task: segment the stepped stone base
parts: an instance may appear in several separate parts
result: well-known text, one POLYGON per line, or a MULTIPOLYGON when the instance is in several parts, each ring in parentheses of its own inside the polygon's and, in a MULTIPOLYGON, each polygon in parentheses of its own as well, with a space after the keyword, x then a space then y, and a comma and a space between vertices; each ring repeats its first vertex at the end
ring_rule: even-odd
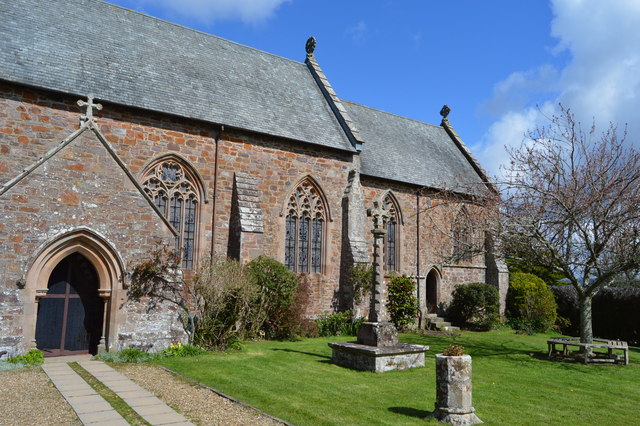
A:
POLYGON ((398 343, 394 346, 389 346, 379 347, 361 344, 354 342, 328 343, 328 345, 333 349, 332 360, 334 364, 352 369, 364 371, 381 372, 396 370, 403 370, 418 367, 422 367, 425 365, 424 356, 429 347, 427 346, 398 343))

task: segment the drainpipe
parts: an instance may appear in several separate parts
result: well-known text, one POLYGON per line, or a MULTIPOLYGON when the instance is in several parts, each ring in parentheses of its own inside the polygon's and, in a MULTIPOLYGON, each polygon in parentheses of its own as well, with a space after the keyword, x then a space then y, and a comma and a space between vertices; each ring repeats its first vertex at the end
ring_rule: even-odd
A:
POLYGON ((210 256, 213 257, 215 253, 215 233, 216 211, 218 174, 219 146, 220 137, 224 130, 224 126, 221 125, 218 133, 215 138, 215 144, 214 167, 214 183, 212 199, 212 210, 211 233, 211 239, 210 256))
POLYGON ((420 287, 420 190, 419 188, 416 193, 416 222, 417 226, 416 231, 416 266, 417 296, 419 301, 421 300, 420 287))

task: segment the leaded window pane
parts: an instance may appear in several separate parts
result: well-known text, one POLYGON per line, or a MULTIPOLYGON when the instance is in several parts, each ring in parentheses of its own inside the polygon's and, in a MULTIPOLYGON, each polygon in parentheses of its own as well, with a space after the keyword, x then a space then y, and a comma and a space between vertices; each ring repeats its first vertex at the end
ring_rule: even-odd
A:
POLYGON ((392 221, 388 221, 387 224, 386 252, 386 260, 385 264, 386 270, 392 271, 396 270, 396 223, 392 221))
POLYGON ((298 272, 308 272, 309 268, 309 258, 308 260, 309 252, 309 217, 301 219, 299 228, 298 249, 298 272))
POLYGON ((184 229, 183 242, 183 266, 190 269, 193 265, 194 246, 195 238, 196 208, 197 202, 192 198, 188 198, 185 203, 184 229))
POLYGON ((318 218, 314 218, 312 222, 312 245, 311 266, 312 272, 317 273, 321 273, 322 242, 323 234, 323 220, 318 218))
POLYGON ((295 271, 295 262, 296 258, 295 251, 296 236, 297 218, 294 216, 288 215, 286 218, 286 226, 285 249, 285 264, 291 271, 295 271))
POLYGON ((304 180, 292 193, 287 208, 288 214, 286 218, 285 253, 285 264, 291 271, 322 273, 323 246, 326 218, 325 206, 320 190, 309 180, 304 180))
POLYGON ((175 244, 176 249, 182 252, 183 267, 192 269, 194 261, 198 214, 197 210, 199 205, 198 192, 193 182, 189 179, 189 175, 179 163, 172 160, 167 160, 156 165, 145 173, 143 183, 145 190, 159 210, 168 220, 178 233, 175 244))
POLYGON ((163 215, 166 215, 166 211, 167 199, 165 194, 161 192, 155 196, 154 201, 155 204, 163 215))

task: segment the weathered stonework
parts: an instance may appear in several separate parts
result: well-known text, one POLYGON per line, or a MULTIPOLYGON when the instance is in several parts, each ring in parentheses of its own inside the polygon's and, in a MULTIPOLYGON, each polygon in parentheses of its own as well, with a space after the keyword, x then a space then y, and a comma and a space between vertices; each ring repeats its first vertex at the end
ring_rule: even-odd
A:
POLYGON ((482 422, 475 414, 475 410, 472 405, 472 361, 470 355, 454 356, 446 356, 439 353, 436 357, 436 399, 434 416, 441 422, 457 425, 477 424, 482 422))
POLYGON ((421 367, 425 365, 424 357, 425 351, 429 349, 429 346, 414 345, 399 343, 392 347, 378 347, 360 344, 355 342, 343 342, 339 343, 328 343, 332 350, 332 362, 338 365, 348 368, 363 371, 368 371, 380 373, 388 371, 399 370, 421 367))

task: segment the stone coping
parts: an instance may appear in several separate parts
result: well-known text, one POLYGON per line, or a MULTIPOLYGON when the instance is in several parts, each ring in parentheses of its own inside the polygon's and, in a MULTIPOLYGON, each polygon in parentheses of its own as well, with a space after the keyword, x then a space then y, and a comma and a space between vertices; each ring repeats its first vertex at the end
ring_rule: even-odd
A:
POLYGON ((372 357, 381 357, 394 355, 420 353, 429 350, 428 346, 400 343, 394 346, 383 347, 379 347, 360 344, 356 342, 334 342, 327 345, 333 349, 348 352, 357 353, 372 357))

